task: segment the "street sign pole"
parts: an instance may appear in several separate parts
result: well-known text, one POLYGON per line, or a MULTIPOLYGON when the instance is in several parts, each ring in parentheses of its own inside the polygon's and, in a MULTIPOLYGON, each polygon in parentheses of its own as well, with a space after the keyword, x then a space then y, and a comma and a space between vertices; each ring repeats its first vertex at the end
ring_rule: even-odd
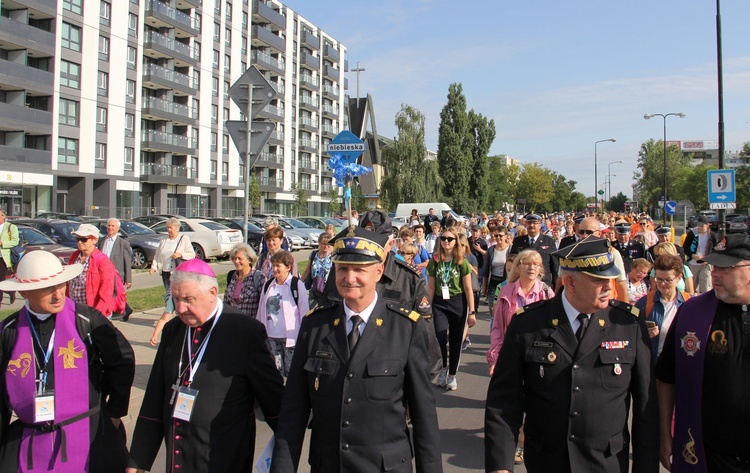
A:
POLYGON ((247 140, 244 179, 245 177, 245 194, 243 231, 246 244, 249 236, 248 231, 248 222, 249 214, 252 209, 252 205, 250 197, 250 169, 252 135, 252 124, 253 90, 254 86, 251 82, 246 85, 248 95, 247 102, 246 117, 247 115, 247 140))

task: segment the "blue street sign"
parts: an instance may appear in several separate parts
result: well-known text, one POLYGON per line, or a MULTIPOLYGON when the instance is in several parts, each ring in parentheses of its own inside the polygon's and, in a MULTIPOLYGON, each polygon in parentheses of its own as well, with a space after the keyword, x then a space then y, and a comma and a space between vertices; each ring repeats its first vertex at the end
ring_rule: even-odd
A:
POLYGON ((736 202, 735 172, 731 169, 722 169, 718 170, 711 170, 707 172, 708 184, 708 199, 711 204, 715 203, 719 204, 732 203, 736 202))
POLYGON ((665 208, 666 214, 670 215, 674 215, 676 212, 677 203, 673 201, 669 201, 668 203, 667 201, 665 208))
POLYGON ((359 156, 366 150, 366 144, 355 135, 348 130, 344 130, 337 135, 334 139, 329 142, 327 149, 329 155, 333 156, 337 154, 343 156, 344 161, 348 163, 354 163, 359 156))

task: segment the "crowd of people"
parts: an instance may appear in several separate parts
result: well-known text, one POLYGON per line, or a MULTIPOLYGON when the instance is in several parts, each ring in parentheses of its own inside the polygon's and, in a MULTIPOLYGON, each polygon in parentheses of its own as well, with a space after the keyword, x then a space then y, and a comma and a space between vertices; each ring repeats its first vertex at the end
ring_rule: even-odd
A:
POLYGON ((300 273, 282 229, 269 220, 259 255, 245 243, 234 246, 223 299, 213 269, 195 255, 177 220, 170 221, 150 271, 162 275, 166 307, 150 342, 158 348, 128 453, 120 417, 125 416, 136 365, 131 346, 109 319, 125 313, 115 302, 133 278, 123 263, 130 251, 116 234, 120 223, 112 218, 105 238, 92 225, 82 224, 76 231, 78 250, 65 267, 50 253, 35 250, 21 260, 12 279, 0 281, 0 291, 23 294, 27 305, 4 321, 0 334, 5 400, 0 413, 0 471, 32 471, 40 464, 58 471, 150 471, 162 442, 167 445, 167 471, 249 471, 253 464, 256 402, 276 435, 269 461, 272 473, 297 471, 306 430, 311 429, 310 465, 315 472, 410 471, 442 472, 434 386, 457 391, 461 357, 482 307, 489 309, 488 387, 484 430, 486 472, 509 472, 520 462, 531 472, 630 471, 657 472, 660 463, 672 471, 750 472, 746 370, 743 360, 750 314, 750 235, 730 235, 720 240, 701 217, 677 246, 671 227, 657 226, 644 214, 482 214, 459 221, 447 216, 413 214, 394 238, 390 217, 378 210, 358 215, 356 224, 336 234, 327 228, 300 273))

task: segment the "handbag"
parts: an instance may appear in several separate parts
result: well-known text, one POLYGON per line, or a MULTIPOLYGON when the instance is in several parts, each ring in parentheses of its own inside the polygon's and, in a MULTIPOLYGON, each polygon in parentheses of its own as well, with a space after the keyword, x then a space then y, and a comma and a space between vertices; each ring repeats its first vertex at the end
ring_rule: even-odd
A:
MULTIPOLYGON (((172 262, 172 266, 173 270, 175 269, 181 264, 186 261, 184 258, 174 258, 172 262)), ((179 248, 180 243, 184 235, 180 235, 180 238, 175 248, 175 253, 178 247, 179 248)))
MULTIPOLYGON (((10 257, 12 266, 17 266, 23 256, 25 251, 25 247, 19 237, 19 243, 15 246, 10 249, 10 257)), ((12 234, 11 229, 12 224, 7 223, 8 232, 9 236, 12 234)))

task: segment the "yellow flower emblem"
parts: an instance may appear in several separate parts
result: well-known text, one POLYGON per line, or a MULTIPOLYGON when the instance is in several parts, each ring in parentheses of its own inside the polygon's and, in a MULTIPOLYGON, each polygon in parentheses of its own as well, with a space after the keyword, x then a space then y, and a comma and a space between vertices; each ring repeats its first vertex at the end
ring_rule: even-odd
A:
POLYGON ((551 323, 553 323, 551 324, 556 327, 560 324, 559 323, 558 319, 552 319, 551 323))
POLYGON ((378 327, 382 326, 383 322, 383 319, 379 318, 376 319, 376 324, 378 327))
POLYGON ((604 327, 605 325, 605 320, 601 319, 599 319, 598 322, 600 327, 604 327))
POLYGON ((335 327, 339 325, 340 321, 340 318, 336 318, 335 320, 334 318, 333 324, 335 327))

